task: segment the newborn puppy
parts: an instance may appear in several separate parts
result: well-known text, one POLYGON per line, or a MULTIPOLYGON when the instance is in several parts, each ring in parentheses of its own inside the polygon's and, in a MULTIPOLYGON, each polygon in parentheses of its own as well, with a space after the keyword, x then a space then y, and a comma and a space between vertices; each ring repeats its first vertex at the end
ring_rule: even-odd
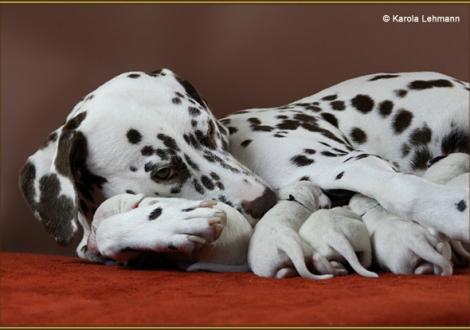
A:
POLYGON ((372 260, 372 252, 370 242, 369 234, 366 227, 357 215, 351 211, 347 206, 327 210, 323 209, 317 211, 312 214, 301 227, 299 232, 300 236, 325 258, 342 263, 346 260, 355 271, 359 274, 366 277, 379 277, 376 273, 367 270, 363 267, 370 267, 372 260))
POLYGON ((452 265, 450 261, 450 246, 438 235, 433 235, 429 230, 410 220, 402 219, 395 215, 388 212, 378 204, 375 200, 356 193, 351 200, 349 205, 355 214, 360 214, 370 234, 374 257, 375 261, 382 269, 390 271, 396 274, 421 274, 435 271, 435 274, 444 275, 452 275, 452 265), (434 264, 440 267, 433 267, 434 264))
POLYGON ((201 220, 209 221, 212 228, 210 232, 201 232, 199 236, 192 237, 187 247, 183 245, 183 250, 175 250, 169 242, 165 257, 181 268, 188 271, 202 270, 219 271, 249 271, 246 258, 249 240, 252 232, 252 227, 245 218, 238 211, 223 203, 214 201, 196 201, 172 198, 146 198, 142 195, 121 194, 113 197, 102 203, 95 213, 88 242, 88 248, 93 252, 102 254, 124 263, 141 253, 125 246, 139 244, 139 242, 122 242, 122 246, 118 247, 113 246, 113 251, 108 247, 106 233, 112 233, 114 238, 119 231, 132 230, 140 230, 142 242, 151 234, 152 221, 148 221, 147 213, 154 211, 156 206, 173 210, 181 210, 179 214, 168 214, 165 218, 165 212, 157 219, 161 222, 170 221, 176 216, 194 218, 201 217, 201 220))
POLYGON ((334 268, 327 260, 316 253, 301 239, 298 233, 299 228, 308 216, 319 208, 329 206, 329 200, 318 187, 307 181, 299 181, 284 188, 279 191, 279 202, 265 214, 255 227, 253 235, 250 241, 248 253, 248 262, 252 271, 259 276, 265 277, 284 278, 298 275, 308 279, 322 279, 331 278, 333 274, 342 273, 344 270, 334 268), (317 270, 325 274, 329 273, 331 275, 315 275, 308 269, 306 262, 313 265, 317 270))

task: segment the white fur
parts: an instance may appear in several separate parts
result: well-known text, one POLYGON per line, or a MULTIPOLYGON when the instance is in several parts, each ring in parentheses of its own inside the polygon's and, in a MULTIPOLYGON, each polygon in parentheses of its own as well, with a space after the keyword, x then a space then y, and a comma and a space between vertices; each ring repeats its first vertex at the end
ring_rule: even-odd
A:
POLYGON ((359 274, 366 277, 379 277, 376 273, 367 270, 366 268, 370 266, 372 261, 372 253, 369 236, 367 229, 358 216, 346 207, 337 207, 329 210, 324 209, 314 212, 305 222, 302 226, 299 231, 300 236, 324 257, 330 261, 334 260, 341 263, 347 261, 352 268, 359 274), (358 259, 357 253, 360 257, 358 259))
POLYGON ((248 260, 251 270, 259 276, 281 278, 298 275, 308 279, 324 279, 329 278, 333 275, 316 275, 309 270, 306 263, 313 265, 318 271, 334 273, 333 267, 320 255, 304 242, 298 234, 298 230, 307 217, 318 208, 328 206, 329 202, 328 198, 322 193, 320 189, 309 182, 301 181, 288 186, 280 190, 280 200, 257 224, 251 238, 248 253, 248 260))
MULTIPOLYGON (((350 206, 353 211, 360 214, 370 233, 376 262, 384 269, 400 274, 414 274, 432 273, 442 275, 452 275, 451 250, 448 238, 432 227, 428 229, 410 220, 401 218, 388 212, 372 199, 359 195, 355 195, 350 202, 350 206)), ((454 184, 462 183, 466 184, 465 178, 469 178, 467 172, 469 168, 469 155, 456 153, 449 156, 437 162, 426 171, 423 178, 443 184, 450 182, 454 184)), ((468 253, 459 241, 453 239, 452 244, 455 248, 455 252, 468 259, 468 253)), ((466 185, 459 188, 468 189, 466 185)))
POLYGON ((251 225, 247 221, 239 212, 227 205, 220 202, 210 201, 190 201, 178 199, 146 198, 142 195, 120 194, 109 199, 100 205, 95 214, 92 224, 92 230, 88 240, 88 249, 93 253, 124 262, 137 255, 139 250, 144 246, 153 251, 166 253, 166 257, 185 270, 242 271, 248 271, 246 259, 248 244, 252 229, 251 225), (149 220, 148 215, 158 207, 163 210, 161 216, 154 220, 149 220), (166 247, 162 243, 162 236, 169 236, 166 247), (170 244, 183 254, 175 253, 169 249, 170 244), (190 211, 181 211, 186 208, 195 208, 190 211))

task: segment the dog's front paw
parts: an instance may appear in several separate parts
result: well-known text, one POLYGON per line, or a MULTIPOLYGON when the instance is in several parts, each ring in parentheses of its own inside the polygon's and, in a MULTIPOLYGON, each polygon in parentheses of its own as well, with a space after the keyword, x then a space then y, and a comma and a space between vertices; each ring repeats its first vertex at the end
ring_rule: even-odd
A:
POLYGON ((205 244, 213 242, 219 238, 227 221, 225 212, 215 207, 216 201, 192 201, 181 199, 151 198, 143 200, 138 206, 130 211, 114 215, 101 221, 97 229, 95 238, 97 249, 102 256, 118 260, 125 260, 139 252, 145 251, 162 252, 180 252, 186 254, 190 254, 205 244))

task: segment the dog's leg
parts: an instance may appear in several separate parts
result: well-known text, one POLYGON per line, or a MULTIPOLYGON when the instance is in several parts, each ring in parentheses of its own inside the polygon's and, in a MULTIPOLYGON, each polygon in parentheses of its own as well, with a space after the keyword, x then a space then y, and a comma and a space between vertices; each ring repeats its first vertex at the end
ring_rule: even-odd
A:
POLYGON ((388 162, 376 156, 355 151, 345 156, 339 157, 325 166, 321 176, 314 180, 324 189, 345 189, 357 192, 375 199, 388 211, 404 218, 412 219, 425 226, 432 227, 453 239, 469 242, 469 193, 468 189, 451 187, 435 184, 416 176, 396 172, 388 162))

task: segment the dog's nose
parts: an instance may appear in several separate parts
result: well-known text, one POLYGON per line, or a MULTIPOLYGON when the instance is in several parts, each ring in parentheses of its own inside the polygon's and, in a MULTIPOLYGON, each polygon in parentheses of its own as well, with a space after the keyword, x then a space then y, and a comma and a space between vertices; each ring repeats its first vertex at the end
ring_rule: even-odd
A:
POLYGON ((242 201, 242 208, 255 219, 259 219, 271 208, 275 205, 277 201, 277 197, 275 193, 270 189, 266 188, 261 196, 251 201, 242 201))

